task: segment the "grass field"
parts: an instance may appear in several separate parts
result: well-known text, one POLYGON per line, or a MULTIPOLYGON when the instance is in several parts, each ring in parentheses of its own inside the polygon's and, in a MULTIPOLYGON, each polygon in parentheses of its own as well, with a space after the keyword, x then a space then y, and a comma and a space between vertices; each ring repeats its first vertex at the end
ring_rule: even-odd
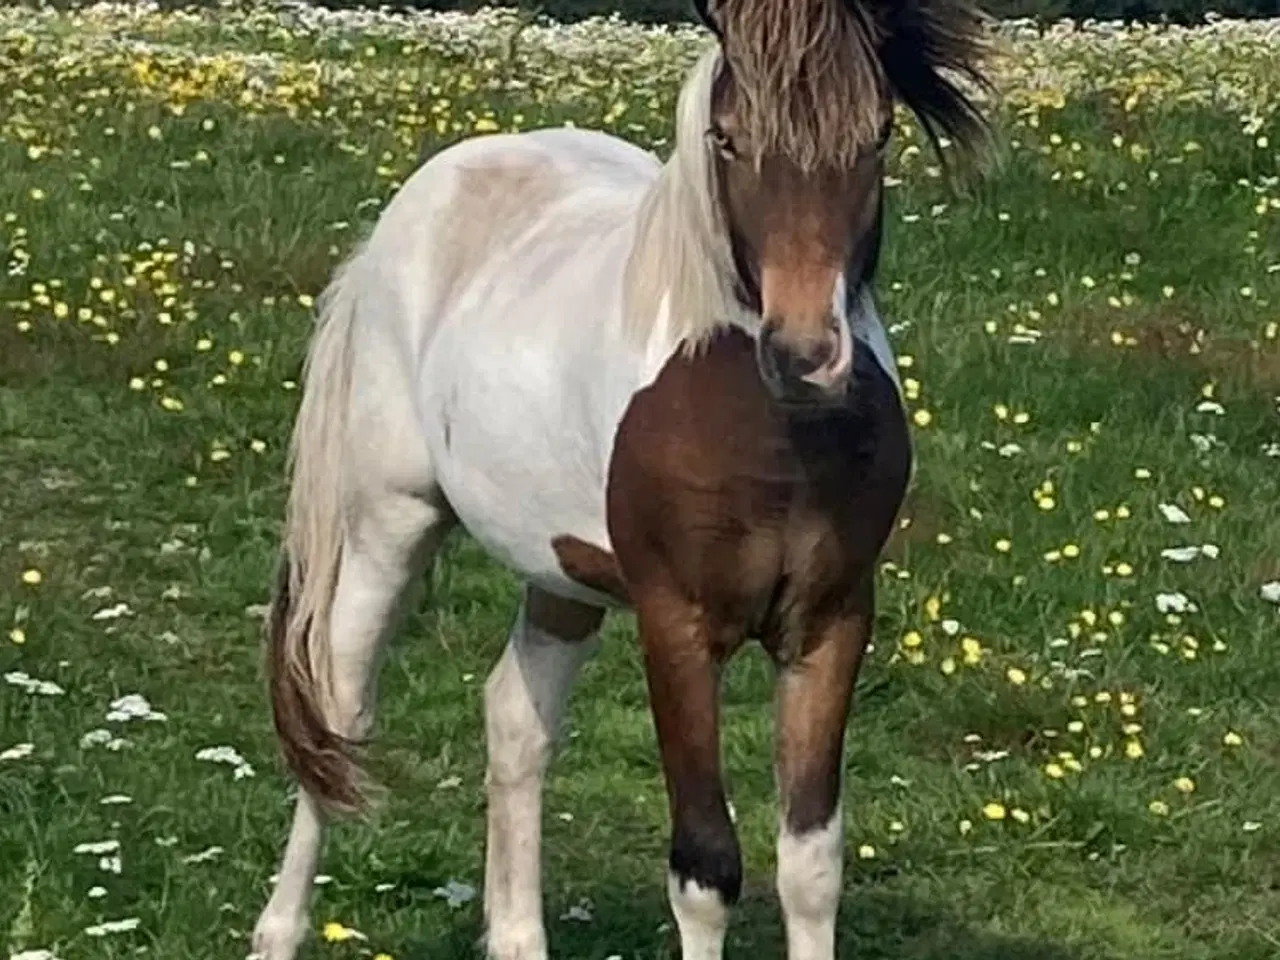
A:
MULTIPOLYGON (((907 381, 919 458, 915 491, 879 582, 881 619, 849 734, 846 889, 840 935, 843 957, 927 960, 1257 960, 1280 957, 1280 586, 1280 338, 1280 49, 1275 26, 1224 23, 1198 32, 1059 31, 1043 39, 1009 26, 996 67, 1002 149, 990 180, 965 194, 948 191, 905 116, 896 143, 880 295, 907 381)), ((174 15, 115 5, 73 15, 0 8, 0 727, 0 948, 19 958, 240 958, 274 872, 291 808, 262 693, 259 628, 283 509, 282 464, 312 303, 336 263, 423 154, 463 135, 565 122, 608 128, 665 153, 676 87, 701 38, 600 24, 516 33, 504 18, 343 19, 252 9, 174 15)), ((383 675, 376 767, 391 796, 374 820, 334 832, 316 896, 309 956, 440 960, 474 955, 480 901, 445 894, 480 885, 483 856, 481 689, 515 608, 515 580, 459 537, 436 570, 431 597, 405 628, 383 675)), ((663 890, 667 812, 631 622, 618 618, 584 677, 548 787, 545 872, 553 956, 599 960, 677 956, 663 890)), ((727 678, 725 761, 747 860, 747 893, 730 932, 729 957, 781 955, 773 863, 770 673, 762 655, 745 654, 727 678)))

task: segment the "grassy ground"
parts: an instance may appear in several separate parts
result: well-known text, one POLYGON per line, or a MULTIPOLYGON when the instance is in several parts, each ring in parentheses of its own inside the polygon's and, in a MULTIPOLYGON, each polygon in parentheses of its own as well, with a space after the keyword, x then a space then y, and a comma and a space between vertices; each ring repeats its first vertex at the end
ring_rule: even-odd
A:
MULTIPOLYGON (((847 754, 849 863, 840 934, 844 955, 928 960, 1272 958, 1280 954, 1280 662, 1277 611, 1260 589, 1280 576, 1276 394, 1280 392, 1280 217, 1273 91, 1278 57, 1259 32, 1231 26, 1204 35, 1016 38, 1001 71, 1004 150, 996 175, 972 195, 948 194, 902 129, 880 291, 911 393, 920 468, 908 519, 881 577, 878 641, 862 678, 847 754)), ((0 24, 0 490, 0 947, 76 958, 243 956, 291 813, 263 699, 258 632, 283 504, 282 462, 313 295, 422 152, 470 132, 562 122, 602 125, 662 150, 688 37, 636 38, 618 26, 511 39, 497 27, 307 25, 262 14, 40 16, 8 10, 0 24)), ((377 762, 392 795, 377 819, 334 833, 314 918, 363 932, 310 956, 470 957, 480 924, 478 900, 452 905, 437 892, 451 880, 478 887, 483 853, 481 689, 514 609, 516 582, 461 537, 452 544, 384 673, 377 762)), ((662 894, 666 809, 631 622, 619 619, 583 680, 547 793, 546 883, 553 954, 566 958, 671 958, 678 953, 662 894)), ((747 896, 730 934, 730 956, 780 955, 772 872, 769 669, 750 653, 729 674, 724 753, 748 864, 747 896)))

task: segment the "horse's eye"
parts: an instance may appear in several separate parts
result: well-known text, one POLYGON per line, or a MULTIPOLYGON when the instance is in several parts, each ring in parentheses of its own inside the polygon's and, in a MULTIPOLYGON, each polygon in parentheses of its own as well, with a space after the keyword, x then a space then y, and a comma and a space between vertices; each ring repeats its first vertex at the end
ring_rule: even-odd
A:
POLYGON ((723 160, 730 161, 736 159, 737 152, 730 137, 719 127, 712 127, 707 132, 708 141, 723 160))

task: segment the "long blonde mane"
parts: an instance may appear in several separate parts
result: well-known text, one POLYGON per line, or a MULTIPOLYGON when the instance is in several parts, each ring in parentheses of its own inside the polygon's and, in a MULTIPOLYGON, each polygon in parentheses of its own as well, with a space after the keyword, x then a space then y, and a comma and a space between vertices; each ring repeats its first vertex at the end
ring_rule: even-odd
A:
POLYGON ((642 205, 632 249, 625 271, 625 331, 639 342, 644 342, 666 309, 669 334, 690 354, 717 329, 745 312, 733 295, 734 264, 728 231, 718 201, 714 164, 705 136, 711 122, 712 89, 722 56, 718 43, 711 45, 692 68, 677 101, 674 150, 642 205))

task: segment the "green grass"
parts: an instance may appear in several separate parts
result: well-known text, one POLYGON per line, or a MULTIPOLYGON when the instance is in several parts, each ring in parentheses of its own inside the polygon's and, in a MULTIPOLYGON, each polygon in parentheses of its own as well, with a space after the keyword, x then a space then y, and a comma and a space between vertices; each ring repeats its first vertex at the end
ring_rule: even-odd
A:
MULTIPOLYGON (((1241 133, 1241 109, 1150 95, 1131 113, 1119 107, 1147 69, 1207 91, 1215 54, 1184 40, 1186 61, 1125 38, 1095 54, 1096 89, 1072 90, 1063 109, 1004 109, 1002 165, 972 195, 949 195, 917 156, 897 159, 880 289, 918 417, 916 488, 880 580, 876 650, 864 668, 848 738, 846 891, 840 929, 842 956, 928 960, 1260 960, 1280 953, 1280 662, 1277 609, 1259 598, 1260 584, 1280 577, 1280 463, 1262 449, 1280 439, 1280 219, 1277 188, 1276 124, 1241 133), (1183 565, 1161 558, 1162 548, 1210 542, 1221 552, 1183 565), (1182 591, 1197 609, 1173 618, 1156 610, 1156 594, 1182 591), (1167 524, 1160 503, 1181 505, 1192 522, 1167 524), (1196 412, 1207 388, 1225 413, 1196 412), (1019 325, 1039 331, 1034 343, 1009 342, 1019 325)), ((0 761, 0 941, 13 952, 46 947, 65 958, 242 956, 281 849, 291 807, 263 696, 259 617, 271 576, 283 503, 282 465, 313 296, 418 157, 493 120, 504 128, 567 121, 604 126, 663 151, 681 62, 675 53, 625 59, 611 77, 607 53, 570 62, 525 43, 513 63, 331 30, 281 32, 266 15, 224 14, 224 21, 153 18, 116 26, 9 14, 0 35, 0 229, 7 250, 0 300, 0 668, 59 684, 58 696, 0 684, 0 751, 29 742, 31 754, 0 761), (350 77, 290 65, 242 98, 244 53, 265 49, 353 64, 350 77), (107 722, 112 700, 141 693, 167 721, 107 722), (256 771, 246 779, 195 755, 218 744, 234 747, 256 771), (120 43, 130 35, 176 45, 144 65, 120 43), (76 845, 118 839, 118 874, 76 845), (129 916, 138 929, 95 938, 85 928, 129 916), (126 741, 121 750, 81 742, 99 727, 126 741), (531 89, 504 88, 503 76, 544 78, 531 89)), ((453 878, 479 887, 483 857, 482 682, 501 649, 517 596, 516 580, 461 536, 445 550, 427 599, 401 633, 383 675, 376 760, 390 797, 374 819, 333 832, 313 917, 357 927, 369 940, 307 947, 313 957, 467 958, 481 930, 478 900, 454 909, 432 892, 453 878)), ((566 958, 678 956, 663 892, 667 810, 631 620, 619 617, 583 678, 546 792, 545 879, 553 955, 566 958), (591 922, 560 919, 586 899, 591 922)), ((772 873, 771 672, 763 656, 744 653, 727 677, 724 755, 747 862, 747 893, 730 931, 729 956, 782 955, 772 873)), ((1029 46, 1066 75, 1077 53, 1029 46)), ((1254 90, 1237 59, 1228 85, 1254 90)))

